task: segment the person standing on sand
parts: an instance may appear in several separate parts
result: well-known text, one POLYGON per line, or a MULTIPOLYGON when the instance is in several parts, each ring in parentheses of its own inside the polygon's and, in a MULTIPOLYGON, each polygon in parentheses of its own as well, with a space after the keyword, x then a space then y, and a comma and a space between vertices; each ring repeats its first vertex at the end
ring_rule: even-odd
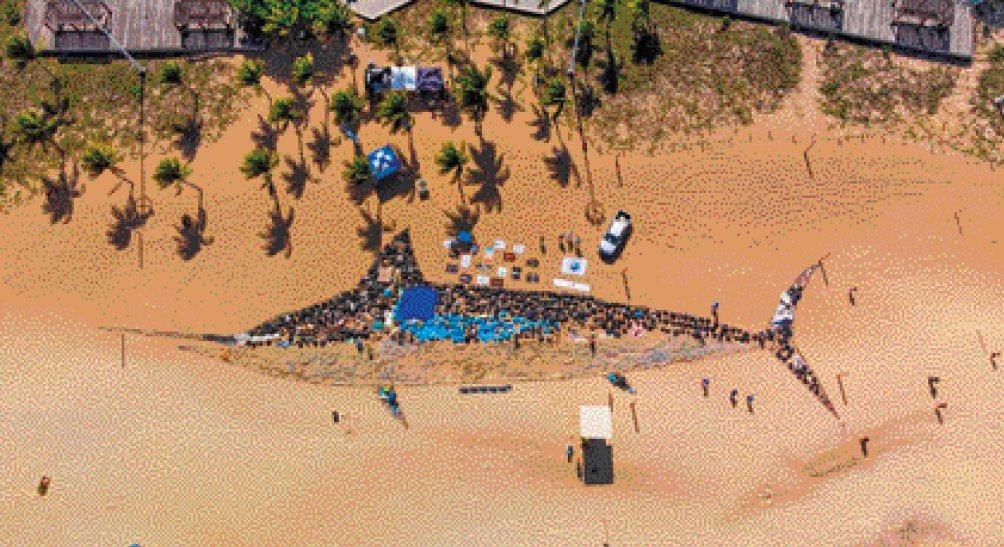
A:
POLYGON ((733 388, 730 392, 729 399, 732 407, 736 409, 738 402, 737 398, 738 396, 738 390, 733 388))
POLYGON ((340 420, 340 416, 338 411, 332 411, 332 414, 333 422, 337 424, 340 420))
POLYGON ((597 350, 596 341, 596 334, 594 333, 590 335, 589 343, 591 355, 595 358, 597 350))
POLYGON ((747 396, 747 407, 749 415, 754 413, 752 404, 753 406, 754 395, 751 394, 747 396))
POLYGON ((540 253, 542 254, 546 254, 546 249, 544 237, 545 236, 541 235, 539 237, 539 245, 540 253))
POLYGON ((568 445, 566 448, 566 453, 567 463, 571 463, 574 454, 574 450, 572 445, 568 445))
POLYGON ((705 399, 709 397, 709 386, 710 382, 709 379, 705 378, 702 381, 702 388, 705 399))
POLYGON ((718 313, 719 307, 719 302, 715 301, 713 304, 712 309, 712 313, 714 320, 714 324, 717 326, 719 322, 719 317, 718 313))
POLYGON ((563 234, 559 234, 558 238, 559 242, 559 250, 563 253, 565 253, 565 235, 563 234))
POLYGON ((857 291, 857 287, 852 287, 848 292, 848 296, 849 302, 851 306, 855 306, 856 304, 856 299, 855 295, 857 291))
POLYGON ((39 496, 45 496, 47 493, 50 486, 51 480, 49 476, 43 475, 38 485, 37 490, 39 496))
POLYGON ((372 343, 370 343, 366 345, 366 349, 368 354, 369 359, 371 362, 374 358, 374 349, 372 343))

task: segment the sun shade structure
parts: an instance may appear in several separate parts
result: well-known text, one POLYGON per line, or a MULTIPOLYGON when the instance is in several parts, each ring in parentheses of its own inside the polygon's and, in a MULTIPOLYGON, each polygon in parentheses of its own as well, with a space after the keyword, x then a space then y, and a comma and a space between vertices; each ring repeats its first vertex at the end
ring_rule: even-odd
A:
POLYGON ((375 180, 380 180, 399 171, 403 167, 396 153, 389 144, 367 155, 375 180))
POLYGON ((435 314, 435 308, 439 301, 439 292, 429 287, 419 286, 405 290, 396 309, 394 318, 396 322, 402 323, 409 320, 427 321, 433 318, 435 314))
POLYGON ((111 10, 102 0, 77 0, 86 12, 81 10, 72 0, 50 0, 46 2, 44 17, 44 25, 53 32, 79 31, 84 32, 108 30, 111 19, 111 10), (96 27, 91 18, 98 23, 96 27))
POLYGON ((415 91, 417 88, 417 67, 391 67, 391 84, 390 89, 393 91, 415 91))
POLYGON ((435 92, 441 91, 444 87, 444 81, 441 67, 417 67, 417 87, 418 91, 435 92))
POLYGON ((176 0, 174 14, 174 25, 181 30, 190 28, 203 30, 216 29, 233 29, 233 16, 225 0, 176 0))
POLYGON ((894 4, 895 16, 897 22, 924 24, 931 22, 947 26, 953 24, 955 12, 953 0, 896 0, 894 4))
POLYGON ((612 436, 612 427, 611 412, 609 406, 580 406, 580 436, 584 439, 600 439, 609 440, 612 436))

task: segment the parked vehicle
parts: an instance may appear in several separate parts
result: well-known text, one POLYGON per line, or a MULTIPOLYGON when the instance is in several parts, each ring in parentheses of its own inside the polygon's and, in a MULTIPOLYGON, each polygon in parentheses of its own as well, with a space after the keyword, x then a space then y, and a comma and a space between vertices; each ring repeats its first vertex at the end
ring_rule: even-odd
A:
POLYGON ((632 220, 631 215, 623 211, 618 211, 607 230, 603 236, 599 244, 599 253, 602 258, 607 259, 614 259, 623 249, 626 239, 632 228, 632 220))

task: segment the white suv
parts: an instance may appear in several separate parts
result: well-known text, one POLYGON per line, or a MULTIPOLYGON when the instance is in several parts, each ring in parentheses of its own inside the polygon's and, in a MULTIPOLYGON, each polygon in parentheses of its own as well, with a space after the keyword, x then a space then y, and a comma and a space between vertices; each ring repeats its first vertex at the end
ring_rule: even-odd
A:
POLYGON ((601 257, 607 258, 611 258, 617 254, 624 243, 625 237, 632 225, 632 219, 630 215, 623 211, 618 211, 611 224, 603 236, 599 244, 599 253, 601 257))

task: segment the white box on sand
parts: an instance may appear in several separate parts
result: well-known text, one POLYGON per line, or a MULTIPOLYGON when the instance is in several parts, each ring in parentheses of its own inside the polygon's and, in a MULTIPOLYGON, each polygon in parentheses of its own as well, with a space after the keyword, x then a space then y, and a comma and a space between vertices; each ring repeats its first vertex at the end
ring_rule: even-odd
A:
POLYGON ((606 439, 608 440, 612 438, 612 425, 611 412, 609 406, 580 406, 580 434, 583 439, 606 439))

